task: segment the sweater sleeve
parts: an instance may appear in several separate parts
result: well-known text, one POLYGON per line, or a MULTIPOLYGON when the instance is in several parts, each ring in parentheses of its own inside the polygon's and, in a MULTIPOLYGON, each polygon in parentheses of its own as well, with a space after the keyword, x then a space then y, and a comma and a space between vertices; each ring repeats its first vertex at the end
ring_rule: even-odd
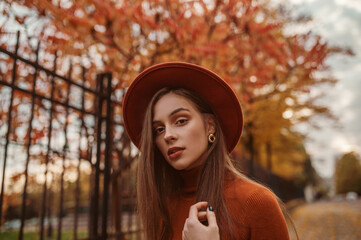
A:
POLYGON ((277 200, 276 196, 269 190, 267 188, 261 187, 251 194, 248 198, 245 204, 245 209, 247 213, 246 221, 250 231, 250 239, 255 240, 275 239, 280 240, 288 240, 289 238, 288 230, 287 225, 277 200))

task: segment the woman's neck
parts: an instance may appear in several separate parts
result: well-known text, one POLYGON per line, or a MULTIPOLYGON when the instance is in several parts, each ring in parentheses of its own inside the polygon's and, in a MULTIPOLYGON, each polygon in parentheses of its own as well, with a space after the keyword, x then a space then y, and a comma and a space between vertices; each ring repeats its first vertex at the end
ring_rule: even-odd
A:
POLYGON ((198 183, 199 175, 201 171, 202 167, 202 165, 201 165, 188 170, 182 170, 178 171, 179 174, 182 180, 182 190, 187 192, 192 191, 196 191, 196 188, 198 183))

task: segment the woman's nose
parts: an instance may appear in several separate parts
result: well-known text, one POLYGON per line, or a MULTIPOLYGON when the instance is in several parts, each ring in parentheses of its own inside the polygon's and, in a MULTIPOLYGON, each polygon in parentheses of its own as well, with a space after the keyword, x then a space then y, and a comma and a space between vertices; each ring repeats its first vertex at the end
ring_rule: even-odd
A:
POLYGON ((169 128, 169 127, 165 129, 165 132, 164 137, 165 141, 169 142, 170 141, 174 141, 176 139, 176 135, 172 128, 169 128))

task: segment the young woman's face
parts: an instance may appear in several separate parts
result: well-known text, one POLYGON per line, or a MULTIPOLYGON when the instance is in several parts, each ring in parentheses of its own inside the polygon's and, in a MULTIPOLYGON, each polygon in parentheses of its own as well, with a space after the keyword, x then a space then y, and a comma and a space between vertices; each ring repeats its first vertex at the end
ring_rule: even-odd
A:
POLYGON ((159 99, 157 103, 154 106, 153 129, 155 137, 155 141, 158 148, 168 163, 176 170, 188 170, 200 165, 205 161, 208 144, 208 136, 210 133, 214 133, 214 126, 213 121, 210 116, 207 116, 200 113, 192 102, 186 98, 172 93, 168 93, 159 99))

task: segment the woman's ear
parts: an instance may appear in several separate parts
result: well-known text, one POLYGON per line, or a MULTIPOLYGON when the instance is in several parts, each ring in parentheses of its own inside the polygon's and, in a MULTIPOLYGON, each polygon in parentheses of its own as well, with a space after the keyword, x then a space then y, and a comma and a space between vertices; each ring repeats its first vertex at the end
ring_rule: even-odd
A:
POLYGON ((205 117, 205 124, 206 130, 208 134, 214 134, 216 130, 216 126, 214 116, 210 114, 206 114, 205 117))

